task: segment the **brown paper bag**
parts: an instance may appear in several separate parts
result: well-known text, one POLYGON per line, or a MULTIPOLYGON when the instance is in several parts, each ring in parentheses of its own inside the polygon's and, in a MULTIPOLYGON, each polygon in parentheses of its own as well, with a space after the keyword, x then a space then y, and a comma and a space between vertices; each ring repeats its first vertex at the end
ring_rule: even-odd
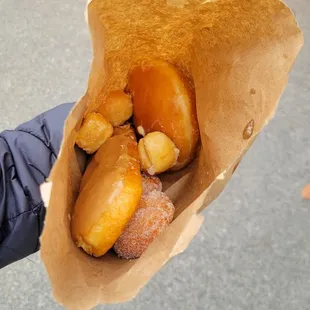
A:
POLYGON ((43 191, 44 200, 49 203, 42 239, 41 255, 48 273, 56 300, 69 309, 88 309, 99 303, 121 302, 132 299, 145 284, 170 258, 184 250, 200 228, 203 218, 199 213, 222 191, 241 159, 257 135, 273 116, 281 94, 286 84, 289 72, 302 44, 302 34, 297 26, 292 13, 283 3, 277 0, 220 0, 216 1, 176 0, 93 0, 88 6, 88 18, 92 39, 94 56, 86 94, 76 105, 68 117, 64 131, 64 138, 59 158, 49 178, 50 183, 43 191), (201 147, 194 162, 181 172, 163 175, 164 188, 175 204, 177 211, 176 217, 170 227, 155 240, 140 259, 129 261, 118 259, 115 254, 109 253, 98 260, 89 256, 75 246, 70 236, 70 214, 75 203, 83 170, 80 158, 74 146, 77 132, 84 115, 98 106, 108 90, 125 88, 128 69, 140 57, 158 57, 174 63, 193 81, 196 90, 197 112, 201 136, 201 147))

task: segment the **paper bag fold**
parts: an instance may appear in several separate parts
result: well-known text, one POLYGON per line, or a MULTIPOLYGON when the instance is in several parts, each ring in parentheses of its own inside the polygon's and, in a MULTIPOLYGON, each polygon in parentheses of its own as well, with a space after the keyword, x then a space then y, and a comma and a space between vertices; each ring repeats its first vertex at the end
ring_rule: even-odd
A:
POLYGON ((229 0, 201 2, 197 0, 179 1, 149 0, 129 1, 93 0, 88 7, 88 21, 92 38, 94 56, 86 94, 76 105, 68 117, 64 131, 64 137, 59 157, 50 176, 51 185, 41 195, 49 195, 49 205, 41 241, 41 256, 50 278, 55 299, 69 309, 88 309, 99 303, 121 302, 133 298, 146 283, 170 258, 184 250, 198 231, 204 218, 198 213, 215 199, 225 186, 243 156, 261 130, 271 119, 286 84, 289 72, 302 44, 302 36, 291 11, 279 0, 251 0, 245 1, 229 0), (142 58, 158 57, 174 63, 195 84, 197 112, 201 136, 201 145, 195 161, 182 171, 164 175, 162 179, 166 193, 171 197, 177 209, 176 217, 168 229, 155 240, 140 259, 129 261, 118 259, 112 252, 99 259, 88 256, 75 246, 70 236, 70 215, 76 199, 83 170, 74 145, 78 129, 85 114, 95 109, 109 90, 125 88, 127 73, 132 63, 142 58))

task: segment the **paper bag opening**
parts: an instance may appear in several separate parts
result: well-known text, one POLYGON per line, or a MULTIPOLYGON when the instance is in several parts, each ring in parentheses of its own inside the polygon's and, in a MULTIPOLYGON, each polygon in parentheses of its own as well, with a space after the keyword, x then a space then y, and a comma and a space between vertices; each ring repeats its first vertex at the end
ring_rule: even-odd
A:
POLYGON ((272 117, 287 81, 288 74, 302 44, 302 36, 291 11, 279 0, 244 1, 222 0, 202 3, 198 0, 178 1, 174 7, 174 1, 155 0, 151 1, 93 0, 88 6, 88 20, 92 39, 94 56, 86 94, 76 105, 67 118, 60 155, 50 175, 51 189, 44 230, 41 239, 41 256, 49 275, 55 299, 69 309, 88 309, 99 303, 121 302, 133 298, 146 283, 170 258, 184 250, 200 228, 204 218, 198 213, 205 207, 222 191, 243 156, 257 135, 272 117), (88 256, 75 246, 70 235, 70 215, 77 197, 83 170, 74 146, 77 133, 85 114, 96 109, 109 90, 125 88, 128 69, 138 58, 161 58, 174 64, 193 81, 196 93, 196 106, 200 131, 201 145, 195 160, 183 171, 167 174, 162 177, 165 190, 176 206, 176 217, 172 223, 151 245, 139 259, 130 261, 118 259, 112 252, 99 259, 88 256))

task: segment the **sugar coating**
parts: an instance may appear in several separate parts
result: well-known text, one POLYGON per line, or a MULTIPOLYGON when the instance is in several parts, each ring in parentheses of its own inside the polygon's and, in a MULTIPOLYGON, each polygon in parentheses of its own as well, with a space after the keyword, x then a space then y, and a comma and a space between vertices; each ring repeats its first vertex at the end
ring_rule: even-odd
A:
POLYGON ((123 233, 114 245, 114 249, 120 258, 131 259, 140 257, 141 255, 151 243, 169 224, 173 219, 175 207, 166 194, 156 190, 154 190, 143 196, 140 201, 138 208, 134 215, 127 225, 123 233))
POLYGON ((160 191, 162 191, 162 184, 159 178, 155 176, 151 176, 146 174, 142 174, 142 181, 143 195, 145 195, 155 190, 160 191))

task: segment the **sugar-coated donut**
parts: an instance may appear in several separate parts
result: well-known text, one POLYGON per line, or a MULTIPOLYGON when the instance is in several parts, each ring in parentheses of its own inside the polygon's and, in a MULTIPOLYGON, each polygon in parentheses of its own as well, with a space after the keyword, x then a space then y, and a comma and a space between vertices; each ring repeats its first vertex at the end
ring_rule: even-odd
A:
POLYGON ((159 178, 155 176, 151 176, 143 173, 142 176, 142 183, 143 195, 146 195, 153 191, 162 191, 162 184, 159 178))
POLYGON ((158 191, 150 191, 147 195, 143 195, 136 211, 132 218, 127 225, 125 230, 115 243, 114 248, 115 251, 119 257, 127 259, 132 259, 140 257, 141 255, 151 243, 171 222, 174 215, 175 209, 173 204, 165 193, 158 191))

